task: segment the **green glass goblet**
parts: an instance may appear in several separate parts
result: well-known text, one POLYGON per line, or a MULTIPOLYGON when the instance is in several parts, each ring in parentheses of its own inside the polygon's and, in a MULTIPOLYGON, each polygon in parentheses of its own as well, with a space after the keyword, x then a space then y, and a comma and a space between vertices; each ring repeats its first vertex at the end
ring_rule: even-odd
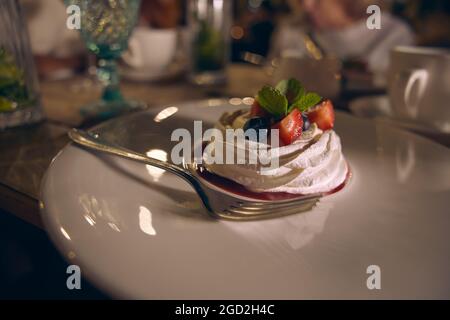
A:
POLYGON ((140 0, 65 0, 66 5, 77 5, 80 9, 81 35, 88 49, 96 55, 98 60, 97 76, 104 88, 101 100, 90 104, 81 108, 81 115, 87 119, 107 119, 131 110, 145 107, 145 103, 124 99, 120 90, 120 82, 117 64, 117 60, 127 48, 128 44, 128 40, 136 24, 138 17, 140 5, 140 0))

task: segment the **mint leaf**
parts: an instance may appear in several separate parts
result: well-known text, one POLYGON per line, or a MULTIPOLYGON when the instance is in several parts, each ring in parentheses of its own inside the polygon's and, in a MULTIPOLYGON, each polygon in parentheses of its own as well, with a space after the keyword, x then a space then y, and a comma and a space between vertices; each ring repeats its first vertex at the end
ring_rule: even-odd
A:
POLYGON ((275 88, 281 92, 283 94, 285 94, 287 92, 288 86, 288 80, 282 80, 279 82, 278 83, 275 88))
POLYGON ((269 86, 264 86, 258 93, 257 100, 260 106, 270 113, 276 116, 281 116, 285 115, 287 111, 288 103, 287 99, 284 94, 277 89, 269 86))
POLYGON ((302 112, 306 111, 310 108, 316 105, 322 100, 321 96, 315 93, 311 92, 304 94, 295 104, 291 105, 288 111, 290 112, 292 109, 297 108, 302 112))
POLYGON ((278 83, 276 87, 281 93, 285 95, 288 101, 289 106, 296 103, 305 93, 305 90, 299 81, 293 78, 292 78, 288 80, 283 80, 278 83))

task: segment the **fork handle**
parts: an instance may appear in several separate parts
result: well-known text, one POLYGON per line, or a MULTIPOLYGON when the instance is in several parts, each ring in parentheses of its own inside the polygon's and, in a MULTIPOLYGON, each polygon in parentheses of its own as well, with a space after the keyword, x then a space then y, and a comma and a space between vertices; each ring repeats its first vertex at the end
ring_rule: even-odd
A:
POLYGON ((102 139, 97 135, 89 132, 77 129, 72 129, 68 134, 70 139, 74 142, 87 148, 106 153, 111 154, 146 164, 151 165, 170 172, 186 180, 195 190, 200 197, 203 204, 210 214, 213 212, 208 199, 198 180, 192 173, 185 169, 176 165, 143 155, 143 154, 127 149, 115 144, 106 141, 102 139))
POLYGON ((198 183, 196 178, 188 171, 183 168, 173 164, 153 158, 145 156, 145 155, 122 147, 104 140, 97 135, 89 132, 77 129, 72 129, 68 134, 71 140, 80 145, 94 150, 119 156, 123 158, 129 159, 150 165, 163 169, 183 178, 192 184, 194 183, 198 183))

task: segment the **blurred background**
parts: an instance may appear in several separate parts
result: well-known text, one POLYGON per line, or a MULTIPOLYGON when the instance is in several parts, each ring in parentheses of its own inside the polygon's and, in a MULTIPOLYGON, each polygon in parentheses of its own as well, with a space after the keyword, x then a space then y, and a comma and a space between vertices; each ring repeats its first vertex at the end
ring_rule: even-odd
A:
MULTIPOLYGON (((232 62, 262 63, 287 51, 301 53, 302 48, 301 39, 297 36, 302 32, 308 33, 327 52, 333 53, 344 59, 358 60, 368 64, 371 70, 383 70, 387 65, 386 57, 392 46, 415 44, 422 46, 444 47, 448 48, 450 44, 450 2, 445 0, 390 0, 360 1, 339 0, 333 1, 317 0, 233 0, 233 20, 230 32, 232 62), (369 4, 377 4, 383 9, 382 20, 383 26, 379 32, 373 32, 364 27, 367 16, 366 9, 369 4), (370 50, 376 46, 378 50, 370 50)), ((81 72, 92 65, 77 31, 64 28, 67 17, 63 1, 45 0, 21 0, 26 11, 33 52, 37 60, 40 77, 63 77, 72 71, 81 72)), ((187 27, 187 1, 177 0, 142 0, 139 25, 155 29, 170 29, 187 27)))

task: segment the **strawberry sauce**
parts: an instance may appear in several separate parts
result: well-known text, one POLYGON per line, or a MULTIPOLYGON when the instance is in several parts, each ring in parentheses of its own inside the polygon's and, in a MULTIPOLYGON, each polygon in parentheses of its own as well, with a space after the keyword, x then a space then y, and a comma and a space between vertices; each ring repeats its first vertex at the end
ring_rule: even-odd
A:
MULTIPOLYGON (((231 180, 220 176, 210 172, 203 167, 202 166, 198 166, 196 171, 199 176, 203 179, 212 184, 218 188, 237 195, 249 198, 260 200, 276 201, 300 198, 307 195, 304 194, 295 194, 284 192, 257 192, 251 191, 247 189, 242 185, 231 180)), ((344 182, 337 187, 332 190, 328 192, 324 193, 324 195, 329 195, 337 192, 341 190, 346 186, 349 181, 351 177, 351 171, 349 166, 347 165, 348 170, 344 182)))

